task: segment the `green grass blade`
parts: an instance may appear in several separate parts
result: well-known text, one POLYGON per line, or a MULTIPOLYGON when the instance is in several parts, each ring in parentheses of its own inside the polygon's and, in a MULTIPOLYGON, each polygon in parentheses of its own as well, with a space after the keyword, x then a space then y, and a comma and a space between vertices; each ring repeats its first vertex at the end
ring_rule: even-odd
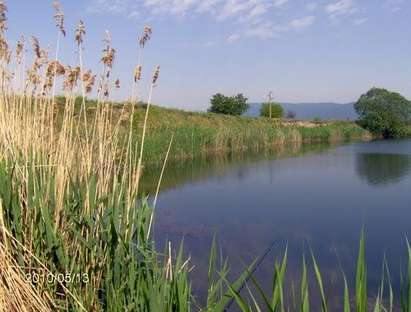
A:
POLYGON ((358 256, 357 264, 356 281, 356 302, 357 312, 368 312, 368 307, 367 284, 367 275, 365 257, 365 234, 363 229, 362 231, 360 241, 358 256))
POLYGON ((320 292, 321 298, 321 302, 322 312, 327 312, 328 310, 327 306, 327 302, 324 290, 323 282, 322 278, 321 273, 318 266, 313 253, 311 250, 312 259, 315 273, 315 274, 318 285, 320 292))

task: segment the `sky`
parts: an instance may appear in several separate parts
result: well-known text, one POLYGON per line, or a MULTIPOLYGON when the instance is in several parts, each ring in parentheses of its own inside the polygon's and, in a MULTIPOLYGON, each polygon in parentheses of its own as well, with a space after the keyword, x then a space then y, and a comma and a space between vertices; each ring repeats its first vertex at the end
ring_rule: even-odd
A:
MULTIPOLYGON (((66 38, 62 40, 60 57, 63 62, 76 65, 78 57, 74 40, 74 30, 80 20, 84 20, 87 30, 84 46, 84 66, 100 73, 102 67, 100 59, 105 29, 110 31, 113 46, 117 51, 113 78, 120 78, 122 88, 112 94, 114 100, 130 97, 131 83, 134 69, 138 61, 138 39, 145 25, 149 25, 153 31, 152 38, 145 48, 143 54, 143 70, 142 97, 146 97, 152 71, 157 64, 161 66, 160 77, 152 99, 156 104, 190 110, 206 110, 212 95, 219 92, 228 95, 244 93, 252 103, 266 100, 269 91, 273 91, 275 100, 282 102, 329 102, 348 103, 356 100, 371 87, 385 87, 411 98, 411 0, 406 0, 60 0, 65 16, 66 38)), ((42 46, 49 48, 52 54, 56 45, 57 31, 54 24, 51 0, 8 0, 8 29, 7 36, 14 45, 21 34, 38 37, 42 46)))

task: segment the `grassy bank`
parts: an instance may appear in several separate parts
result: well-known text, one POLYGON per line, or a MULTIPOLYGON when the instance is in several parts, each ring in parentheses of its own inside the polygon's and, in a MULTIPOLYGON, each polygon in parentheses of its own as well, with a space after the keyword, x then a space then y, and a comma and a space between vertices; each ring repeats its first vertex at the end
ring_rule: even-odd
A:
MULTIPOLYGON (((207 113, 191 113, 154 107, 150 116, 150 126, 148 132, 146 149, 149 160, 155 160, 157 155, 164 154, 164 147, 168 145, 170 135, 174 133, 174 141, 171 154, 173 158, 181 159, 202 156, 209 154, 226 154, 232 152, 257 151, 265 152, 279 145, 309 143, 330 142, 369 138, 369 133, 353 123, 345 122, 334 122, 325 125, 321 124, 316 125, 308 124, 307 126, 290 124, 265 118, 257 118, 225 116, 207 113)), ((143 113, 138 112, 138 121, 143 113)))
MULTIPOLYGON (((148 116, 147 133, 145 144, 145 163, 157 163, 163 161, 165 152, 172 136, 174 137, 170 152, 169 159, 179 160, 196 158, 201 156, 214 155, 218 156, 248 151, 261 152, 272 150, 280 146, 288 144, 332 143, 342 141, 370 139, 372 134, 352 122, 340 121, 321 122, 272 120, 268 118, 256 118, 221 115, 210 113, 190 112, 174 109, 169 109, 152 105, 148 116)), ((121 120, 121 132, 126 133, 129 125, 126 121, 132 116, 136 142, 141 140, 142 127, 145 114, 146 104, 136 104, 133 109, 129 103, 112 103, 114 115, 121 120)), ((88 120, 95 118, 94 112, 97 104, 95 101, 87 101, 88 113, 88 120)), ((58 112, 61 116, 65 99, 60 97, 58 112)), ((76 108, 80 111, 82 99, 78 99, 76 108)))

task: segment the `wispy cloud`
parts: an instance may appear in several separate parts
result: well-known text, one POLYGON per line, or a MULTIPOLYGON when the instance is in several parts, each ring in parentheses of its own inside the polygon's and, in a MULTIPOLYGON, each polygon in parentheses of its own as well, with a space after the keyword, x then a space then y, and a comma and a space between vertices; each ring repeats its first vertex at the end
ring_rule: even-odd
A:
POLYGON ((288 0, 274 0, 273 3, 274 7, 280 7, 284 5, 288 2, 290 1, 288 0))
POLYGON ((315 16, 307 16, 300 18, 294 19, 287 23, 286 24, 276 25, 271 22, 267 21, 247 30, 242 34, 235 34, 230 36, 225 40, 229 43, 232 43, 238 41, 242 38, 254 38, 263 39, 263 40, 272 38, 282 33, 292 31, 300 31, 312 25, 315 21, 315 16))
POLYGON ((315 17, 313 16, 308 16, 301 18, 292 20, 289 25, 291 29, 301 30, 310 26, 314 23, 315 17))
POLYGON ((114 0, 110 1, 106 0, 94 0, 91 5, 88 6, 87 10, 91 13, 106 13, 108 12, 114 14, 122 14, 126 13, 126 12, 129 2, 128 0, 114 0))
POLYGON ((385 1, 383 5, 384 7, 393 13, 399 12, 401 10, 404 3, 404 0, 385 0, 385 1))
POLYGON ((366 18, 358 18, 353 21, 353 25, 359 26, 360 25, 364 24, 369 20, 366 18))
POLYGON ((88 0, 92 2, 89 7, 89 12, 95 13, 116 14, 120 14, 130 18, 146 16, 148 17, 163 16, 182 16, 207 15, 217 22, 231 23, 236 29, 235 34, 227 37, 226 41, 231 43, 237 41, 242 38, 251 38, 268 39, 273 37, 280 32, 305 29, 315 21, 314 15, 301 18, 293 19, 292 15, 288 17, 289 21, 279 25, 274 24, 273 19, 273 15, 277 12, 283 12, 283 8, 292 1, 288 0, 88 0))
POLYGON ((230 36, 226 38, 226 42, 229 43, 233 43, 241 39, 241 35, 237 34, 234 34, 230 35, 230 36))
POLYGON ((354 1, 355 0, 339 0, 333 2, 326 5, 325 8, 326 13, 328 13, 331 18, 337 18, 341 16, 354 13, 358 11, 358 9, 354 1))

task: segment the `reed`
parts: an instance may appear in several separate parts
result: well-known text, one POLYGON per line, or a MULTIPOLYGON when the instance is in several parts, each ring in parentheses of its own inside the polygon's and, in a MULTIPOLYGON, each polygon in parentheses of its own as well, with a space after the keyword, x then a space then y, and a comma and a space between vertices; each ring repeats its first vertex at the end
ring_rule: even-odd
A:
MULTIPOLYGON (((311 268, 315 279, 309 279, 308 273, 310 268, 304 257, 301 271, 301 280, 296 283, 300 285, 299 298, 290 290, 289 302, 285 303, 283 293, 286 288, 285 280, 284 276, 287 268, 287 251, 286 251, 281 262, 276 262, 273 272, 272 291, 267 291, 263 289, 256 279, 252 279, 252 283, 243 294, 237 292, 232 288, 230 283, 226 281, 226 286, 230 291, 238 306, 240 311, 268 311, 272 312, 293 311, 323 311, 321 312, 335 311, 328 306, 328 299, 326 289, 320 269, 313 253, 311 259, 311 268), (317 297, 313 290, 315 285, 320 299, 317 304, 313 304, 310 298, 317 297)), ((359 242, 357 265, 357 270, 355 276, 355 288, 351 289, 348 284, 346 276, 342 271, 343 283, 343 292, 341 295, 341 306, 340 310, 345 312, 354 311, 386 311, 391 312, 395 311, 408 312, 411 308, 410 284, 411 274, 411 250, 407 241, 408 264, 406 272, 401 278, 402 282, 399 291, 395 295, 392 285, 391 277, 389 273, 389 267, 386 261, 383 262, 380 283, 380 287, 372 296, 366 291, 369 284, 367 277, 367 266, 365 248, 365 235, 363 231, 360 237, 359 242)))
MULTIPOLYGON (((85 93, 93 87, 95 76, 89 71, 83 72, 82 47, 85 31, 84 25, 81 21, 75 33, 79 56, 79 65, 62 65, 55 59, 50 62, 37 37, 31 38, 35 58, 25 82, 26 88, 20 93, 6 78, 15 71, 10 66, 9 53, 3 53, 1 62, 2 84, 0 103, 0 179, 1 261, 0 306, 9 310, 53 311, 58 310, 81 311, 101 310, 160 311, 188 310, 191 292, 187 277, 188 262, 170 249, 165 254, 157 253, 149 234, 152 211, 146 200, 137 201, 137 190, 142 168, 143 145, 127 136, 134 133, 124 130, 120 141, 119 119, 125 117, 113 113, 113 105, 107 102, 110 88, 109 78, 114 60, 114 50, 107 40, 102 59, 105 66, 101 84, 100 95, 92 114, 93 118, 88 120, 85 93), (64 76, 64 100, 61 105, 54 101, 55 78, 59 75, 64 76), (76 100, 81 93, 80 104, 76 100)), ((156 67, 152 80, 152 92, 159 77, 159 71, 156 67)), ((6 6, 1 2, 0 9, 5 24, 6 6)), ((132 126, 131 113, 125 121, 132 126)))

